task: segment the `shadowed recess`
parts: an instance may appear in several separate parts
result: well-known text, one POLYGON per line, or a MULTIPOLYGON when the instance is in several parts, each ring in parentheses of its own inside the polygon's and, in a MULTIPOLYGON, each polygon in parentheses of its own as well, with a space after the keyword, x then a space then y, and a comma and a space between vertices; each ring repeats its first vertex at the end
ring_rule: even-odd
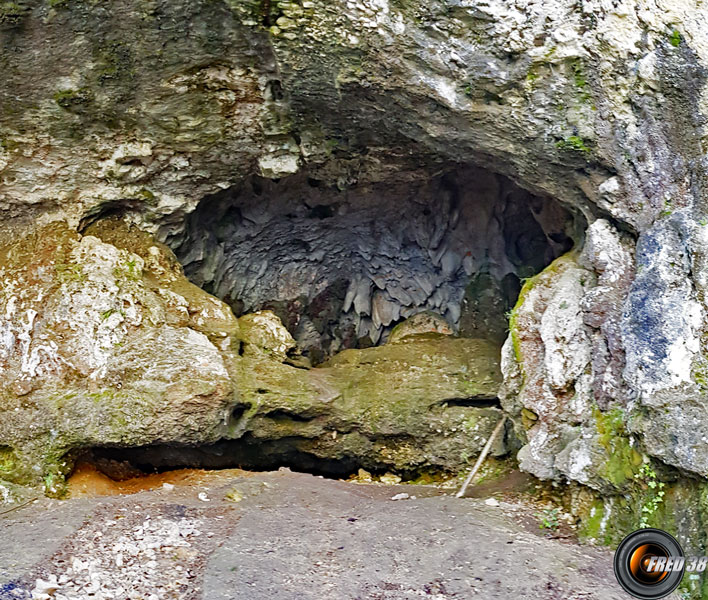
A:
POLYGON ((184 225, 161 232, 193 282, 230 304, 237 315, 263 309, 273 310, 296 339, 300 348, 315 364, 343 349, 369 346, 385 342, 394 326, 417 312, 432 311, 443 316, 458 335, 489 339, 501 345, 507 333, 506 313, 516 301, 522 279, 537 273, 580 240, 585 221, 553 199, 533 195, 506 178, 476 167, 449 167, 432 173, 426 169, 397 173, 384 180, 340 189, 302 174, 275 181, 257 177, 203 200, 184 225))

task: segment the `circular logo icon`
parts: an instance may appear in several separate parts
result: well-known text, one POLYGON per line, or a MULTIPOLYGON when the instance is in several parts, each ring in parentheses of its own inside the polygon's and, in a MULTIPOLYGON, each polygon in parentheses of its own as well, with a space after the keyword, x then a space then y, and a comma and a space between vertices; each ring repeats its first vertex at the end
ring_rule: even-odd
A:
POLYGON ((618 547, 614 559, 614 569, 617 580, 624 590, 635 597, 644 600, 655 600, 666 597, 677 588, 681 581, 685 570, 685 562, 683 552, 677 541, 669 534, 661 530, 649 528, 636 531, 625 537, 618 547))

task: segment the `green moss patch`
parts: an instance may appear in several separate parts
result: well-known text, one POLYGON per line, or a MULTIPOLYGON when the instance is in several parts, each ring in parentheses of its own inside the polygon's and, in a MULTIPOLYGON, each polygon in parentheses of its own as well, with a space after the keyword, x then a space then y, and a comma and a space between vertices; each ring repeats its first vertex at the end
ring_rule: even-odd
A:
POLYGON ((8 446, 0 446, 0 479, 5 479, 11 481, 15 480, 17 468, 17 459, 14 450, 8 446))
POLYGON ((639 473, 642 465, 642 454, 632 447, 624 424, 624 413, 621 409, 617 408, 605 413, 596 408, 595 413, 596 426, 599 433, 599 442, 607 452, 608 458, 602 470, 602 476, 618 488, 622 488, 639 473))
POLYGON ((54 100, 58 106, 66 110, 78 112, 82 106, 83 106, 93 101, 93 92, 88 88, 81 88, 79 89, 71 89, 58 91, 54 95, 54 100))
POLYGON ((573 152, 587 155, 591 153, 591 149, 585 141, 580 136, 572 135, 567 138, 556 143, 557 148, 564 151, 573 152))
POLYGON ((26 4, 19 2, 0 2, 0 25, 15 27, 21 24, 29 10, 29 8, 26 4))

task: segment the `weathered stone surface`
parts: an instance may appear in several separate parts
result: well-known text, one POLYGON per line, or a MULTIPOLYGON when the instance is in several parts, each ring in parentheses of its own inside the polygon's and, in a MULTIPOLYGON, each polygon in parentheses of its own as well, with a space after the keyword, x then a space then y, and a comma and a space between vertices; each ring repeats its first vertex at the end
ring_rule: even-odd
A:
POLYGON ((194 286, 187 285, 190 294, 182 295, 173 283, 178 279, 179 266, 160 271, 160 263, 169 263, 169 251, 153 244, 143 256, 104 242, 93 236, 79 236, 64 226, 56 225, 39 230, 37 234, 2 249, 0 309, 3 346, 0 365, 2 388, 0 438, 3 449, 3 476, 25 483, 45 476, 49 489, 62 467, 70 464, 62 456, 72 449, 96 445, 139 445, 158 441, 192 443, 218 439, 224 430, 223 422, 234 402, 234 388, 221 352, 214 342, 228 345, 235 328, 235 319, 227 307, 194 286))
MULTIPOLYGON (((502 367, 506 380, 501 403, 507 411, 518 417, 517 428, 521 437, 528 442, 519 452, 520 467, 543 478, 557 477, 564 468, 557 461, 558 456, 572 440, 582 437, 580 425, 593 419, 589 368, 590 356, 588 331, 582 320, 580 303, 586 286, 591 287, 593 274, 579 266, 573 256, 567 255, 558 259, 542 273, 527 281, 522 290, 510 322, 510 335, 503 349, 502 367)), ((590 465, 589 459, 575 465, 579 470, 590 465)))
POLYGON ((624 304, 634 273, 634 250, 632 241, 627 235, 623 236, 604 219, 599 219, 588 227, 586 241, 578 262, 597 274, 597 286, 586 290, 582 301, 583 323, 590 327, 593 395, 600 409, 605 410, 614 403, 624 405, 632 396, 631 388, 624 380, 625 353, 621 330, 624 304))
MULTIPOLYGON (((375 439, 380 436, 397 435, 402 441, 391 449, 382 448, 378 451, 385 455, 389 454, 392 467, 403 468, 408 465, 462 469, 469 458, 478 454, 502 413, 494 406, 500 381, 497 346, 484 340, 456 338, 438 334, 426 334, 406 338, 398 343, 370 349, 342 351, 327 363, 332 377, 338 382, 342 394, 336 405, 346 416, 349 428, 358 422, 360 432, 375 439)), ((501 435, 494 449, 495 454, 503 454, 506 445, 501 435)))
MULTIPOLYGON (((436 334, 415 335, 384 347, 343 352, 321 369, 307 369, 284 363, 295 343, 278 318, 268 310, 235 318, 227 306, 186 281, 171 252, 146 234, 119 221, 108 220, 89 227, 90 235, 80 235, 63 225, 53 225, 2 249, 0 310, 2 334, 0 420, 0 477, 22 483, 33 483, 43 478, 50 491, 57 491, 63 473, 70 469, 76 451, 86 448, 206 445, 236 440, 226 453, 226 465, 239 460, 238 440, 260 452, 254 444, 284 442, 284 449, 265 449, 277 458, 294 451, 315 461, 343 460, 345 465, 402 470, 460 470, 480 449, 501 414, 494 401, 501 377, 496 346, 484 340, 456 339, 436 334)), ((505 443, 501 438, 494 451, 504 453, 505 443)))
POLYGON ((268 353, 282 360, 296 345, 295 341, 277 316, 271 311, 258 311, 243 316, 239 319, 240 337, 249 349, 254 348, 268 353))
MULTIPOLYGON (((263 356, 239 360, 237 378, 242 403, 248 407, 230 437, 246 432, 250 444, 259 443, 253 450, 284 456, 290 451, 304 455, 290 460, 303 465, 306 458, 342 461, 342 465, 357 465, 372 469, 390 469, 410 473, 422 470, 460 470, 478 453, 502 414, 494 405, 501 377, 496 346, 484 340, 462 339, 436 334, 410 336, 398 343, 368 349, 343 351, 320 367, 306 371, 263 356), (280 450, 270 442, 287 441, 280 450)), ((501 435, 494 448, 494 454, 505 454, 506 442, 501 435)))
MULTIPOLYGON (((699 416, 700 399, 690 382, 677 386, 668 348, 684 349, 691 338, 691 311, 696 305, 685 276, 662 274, 665 267, 681 268, 682 252, 668 241, 654 244, 648 236, 648 249, 640 242, 635 276, 633 243, 602 219, 589 226, 585 245, 579 257, 564 256, 525 284, 511 318, 511 334, 504 347, 501 364, 506 379, 501 391, 502 405, 514 418, 518 435, 527 442, 518 455, 521 467, 541 477, 579 482, 601 493, 589 503, 570 501, 574 511, 583 519, 584 536, 614 544, 630 529, 651 525, 675 531, 687 544, 701 544, 702 497, 706 483, 689 479, 655 459, 700 474, 704 466, 702 420, 699 416), (673 257, 647 270, 647 256, 654 258, 665 249, 673 257), (665 286, 666 292, 657 295, 644 287, 665 286), (693 502, 694 508, 684 511, 681 502, 693 502), (560 309, 569 310, 567 321, 560 314, 560 309), (639 368, 635 361, 647 361, 639 368)), ((677 362, 674 369, 688 368, 689 378, 691 363, 677 362)))
POLYGON ((19 14, 3 20, 0 36, 15 51, 3 53, 2 155, 6 217, 69 217, 75 222, 108 202, 130 198, 156 216, 189 210, 197 197, 232 184, 257 169, 267 176, 283 176, 308 163, 329 179, 346 184, 396 170, 397 163, 409 161, 407 149, 415 146, 416 154, 482 164, 522 181, 525 187, 567 200, 592 213, 595 205, 637 229, 646 229, 670 201, 675 208, 701 200, 701 182, 691 175, 703 173, 702 122, 706 60, 705 8, 689 0, 658 11, 650 6, 609 5, 595 0, 579 6, 571 2, 471 5, 444 0, 422 3, 316 1, 286 17, 291 7, 281 2, 157 2, 138 9, 132 2, 112 2, 110 6, 81 2, 49 3, 27 2, 19 14))
MULTIPOLYGON (((479 452, 502 415, 496 404, 496 393, 501 379, 497 347, 485 340, 462 339, 436 334, 410 336, 401 342, 376 348, 344 351, 319 368, 305 369, 281 362, 282 358, 268 351, 247 351, 232 363, 232 374, 239 393, 239 403, 229 420, 228 431, 219 442, 188 448, 156 444, 120 453, 120 458, 161 467, 194 466, 223 467, 244 464, 268 468, 285 462, 299 468, 345 475, 363 467, 373 470, 391 470, 409 474, 444 471, 455 472, 466 467, 479 452)), ((508 452, 508 441, 500 435, 492 450, 497 456, 508 452)))
POLYGON ((626 287, 633 260, 619 236, 605 221, 598 221, 589 228, 587 242, 580 260, 593 270, 578 265, 578 257, 566 255, 525 284, 511 319, 511 334, 503 349, 502 367, 506 379, 502 394, 502 405, 514 416, 518 433, 527 443, 518 453, 520 466, 542 478, 577 481, 605 494, 631 489, 642 466, 646 450, 629 433, 625 396, 612 394, 618 384, 618 373, 612 361, 622 361, 621 353, 610 354, 610 359, 598 363, 595 359, 599 352, 592 342, 613 343, 612 328, 617 326, 617 295, 626 287))
MULTIPOLYGON (((103 420, 60 426, 46 390, 56 378, 88 407, 89 395, 125 379, 111 406, 115 417, 122 397, 147 385, 160 403, 177 384, 181 399, 199 398, 218 414, 238 402, 228 357, 239 327, 214 299, 201 298, 178 277, 179 290, 161 283, 146 255, 75 232, 116 211, 175 246, 208 230, 189 235, 185 218, 207 194, 231 194, 258 175, 274 179, 289 176, 340 191, 443 177, 460 169, 493 171, 514 181, 534 210, 532 220, 517 214, 504 222, 530 223, 560 202, 582 213, 589 226, 584 246, 524 286, 503 355, 506 382, 503 401, 525 446, 520 464, 540 476, 578 481, 604 493, 627 488, 637 473, 636 452, 668 478, 672 468, 706 476, 706 325, 708 275, 706 218, 708 10, 696 0, 665 4, 561 0, 549 2, 375 1, 159 1, 147 2, 27 1, 0 5, 0 231, 5 249, 0 344, 3 407, 3 470, 15 471, 15 447, 33 438, 42 449, 89 443, 113 428, 103 420), (187 369, 172 374, 205 384, 167 382, 150 361, 175 359, 187 369)), ((421 265, 395 277, 387 275, 404 244, 386 245, 396 236, 370 234, 354 253, 372 273, 342 282, 318 261, 275 306, 258 306, 258 289, 276 289, 284 266, 192 244, 195 280, 215 293, 223 279, 251 309, 272 309, 295 337, 319 352, 318 360, 367 336, 377 343, 408 307, 438 310, 455 325, 462 317, 459 301, 470 281, 447 276, 462 271, 468 245, 480 228, 459 229, 448 195, 431 200, 431 225, 406 252, 426 265, 418 300, 405 285, 421 265), (338 329, 339 301, 352 315, 351 328, 338 329)), ((515 247, 486 256, 500 276, 534 274, 559 253, 538 262, 528 274, 504 267, 511 250, 534 248, 534 236, 519 235, 515 247)), ((243 373, 296 372, 273 358, 244 352, 243 373)), ((268 234, 268 213, 250 210, 222 219, 268 234)), ((400 224, 406 203, 391 207, 401 197, 381 193, 374 199, 400 224)), ((301 370, 289 383, 310 390, 321 372, 301 370)), ((140 418, 134 439, 149 440, 159 421, 140 418)), ((192 439, 187 419, 175 424, 178 439, 192 439)), ((310 227, 315 243, 328 240, 325 229, 310 227)), ((483 211, 484 221, 502 229, 495 216, 483 211)), ((279 233, 266 250, 287 238, 279 233)), ((474 247, 500 250, 499 243, 474 247)))
POLYGON ((387 342, 390 344, 404 341, 406 337, 428 333, 438 333, 446 335, 452 335, 453 331, 449 323, 443 317, 431 311, 425 311, 412 316, 396 326, 391 332, 387 342))

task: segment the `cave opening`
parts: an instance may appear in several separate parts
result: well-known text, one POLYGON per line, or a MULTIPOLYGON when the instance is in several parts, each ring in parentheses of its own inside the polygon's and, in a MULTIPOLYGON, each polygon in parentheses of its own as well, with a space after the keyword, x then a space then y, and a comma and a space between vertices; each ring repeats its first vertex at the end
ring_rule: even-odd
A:
MULTIPOLYGON (((135 479, 155 473, 163 473, 183 469, 205 469, 209 470, 238 469, 253 471, 273 471, 285 466, 299 472, 332 478, 347 478, 356 474, 364 465, 354 457, 334 459, 321 458, 299 449, 297 438, 266 441, 253 439, 249 434, 237 440, 224 440, 199 446, 157 445, 130 447, 108 446, 88 448, 80 453, 74 462, 75 468, 88 467, 115 481, 135 479)), ((389 470, 375 465, 365 465, 372 474, 381 475, 389 470)), ((419 474, 415 471, 400 473, 411 480, 419 474)))
MULTIPOLYGON (((582 215, 550 197, 532 194, 507 178, 476 166, 440 166, 401 171, 348 187, 332 183, 310 171, 275 180, 252 176, 238 185, 202 199, 188 218, 165 223, 157 236, 172 249, 192 282, 227 303, 239 319, 240 335, 262 317, 270 328, 289 330, 296 348, 264 352, 250 337, 239 339, 232 366, 238 391, 219 440, 197 446, 169 445, 88 448, 80 458, 114 480, 184 468, 271 470, 284 466, 318 475, 345 479, 362 468, 373 474, 394 473, 407 479, 459 473, 477 456, 502 415, 499 399, 501 347, 508 335, 508 317, 524 282, 581 242, 586 223, 582 215), (255 311, 272 311, 283 324, 266 315, 255 311)), ((493 456, 504 457, 518 445, 510 426, 495 444, 493 456)))
POLYGON ((438 314, 457 336, 487 339, 501 346, 508 332, 508 312, 515 305, 523 280, 536 274, 580 241, 585 224, 583 217, 552 198, 532 194, 505 177, 475 166, 451 166, 398 172, 380 180, 342 188, 303 172, 277 181, 254 176, 236 186, 202 200, 186 222, 161 234, 180 260, 190 280, 230 305, 237 316, 260 310, 273 310, 296 340, 300 352, 315 366, 341 350, 384 344, 397 324, 421 312, 438 314))

